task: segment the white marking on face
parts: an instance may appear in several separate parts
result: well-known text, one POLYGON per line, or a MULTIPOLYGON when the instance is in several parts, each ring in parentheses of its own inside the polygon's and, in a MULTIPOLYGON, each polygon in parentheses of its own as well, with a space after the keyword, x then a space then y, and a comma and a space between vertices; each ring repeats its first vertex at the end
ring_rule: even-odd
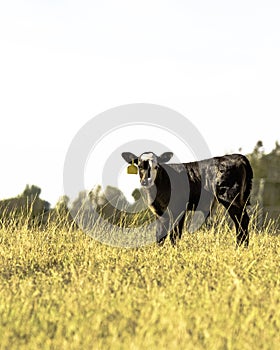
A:
POLYGON ((147 160, 150 161, 154 161, 152 160, 156 161, 156 157, 154 153, 150 152, 148 153, 144 153, 139 157, 141 161, 147 160))
POLYGON ((146 152, 148 153, 143 153, 139 158, 139 159, 140 181, 142 186, 149 187, 154 184, 155 179, 157 174, 157 158, 155 154, 151 152, 146 152))

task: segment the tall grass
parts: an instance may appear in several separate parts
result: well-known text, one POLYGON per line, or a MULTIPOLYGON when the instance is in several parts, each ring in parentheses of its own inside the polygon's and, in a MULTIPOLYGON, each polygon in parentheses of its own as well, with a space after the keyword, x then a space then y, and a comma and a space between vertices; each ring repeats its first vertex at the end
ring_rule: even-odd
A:
MULTIPOLYGON (((22 225, 17 225, 11 220, 0 229, 0 349, 279 349, 280 339, 280 279, 279 275, 280 237, 273 225, 259 228, 256 211, 250 223, 251 238, 249 248, 235 248, 235 233, 223 212, 219 211, 212 226, 204 226, 192 235, 186 232, 176 248, 172 248, 168 240, 162 248, 152 244, 132 249, 116 247, 99 243, 81 230, 72 228, 67 229, 53 222, 43 229, 22 225)), ((119 235, 119 231, 111 228, 105 235, 115 241, 114 234, 119 235)), ((97 223, 94 229, 101 234, 105 227, 97 223)), ((142 233, 150 237, 153 233, 142 233)))

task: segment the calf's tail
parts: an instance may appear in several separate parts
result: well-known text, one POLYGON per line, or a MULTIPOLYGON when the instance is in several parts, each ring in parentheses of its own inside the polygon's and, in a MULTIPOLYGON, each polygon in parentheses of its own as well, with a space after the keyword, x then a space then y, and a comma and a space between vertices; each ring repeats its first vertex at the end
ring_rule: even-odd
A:
POLYGON ((252 168, 248 159, 244 156, 245 175, 244 184, 244 194, 243 199, 246 204, 246 205, 250 205, 250 195, 252 187, 253 173, 253 172, 252 168))

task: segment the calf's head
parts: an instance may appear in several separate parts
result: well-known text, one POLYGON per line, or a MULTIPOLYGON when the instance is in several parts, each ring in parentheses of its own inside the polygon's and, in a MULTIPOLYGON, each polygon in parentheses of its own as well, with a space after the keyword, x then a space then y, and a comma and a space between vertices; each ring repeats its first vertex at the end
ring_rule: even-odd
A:
POLYGON ((149 187, 153 185, 157 175, 158 169, 160 164, 168 162, 172 158, 173 154, 172 152, 166 152, 159 156, 156 155, 152 152, 146 152, 142 154, 138 157, 132 153, 128 152, 123 152, 122 155, 125 161, 131 164, 133 163, 138 166, 140 178, 140 182, 143 187, 149 187))

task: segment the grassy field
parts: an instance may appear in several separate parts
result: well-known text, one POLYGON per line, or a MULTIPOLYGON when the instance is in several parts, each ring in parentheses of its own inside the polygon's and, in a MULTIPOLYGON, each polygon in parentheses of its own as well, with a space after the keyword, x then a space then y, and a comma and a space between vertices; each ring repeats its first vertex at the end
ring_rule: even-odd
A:
POLYGON ((280 349, 280 236, 271 228, 259 232, 253 225, 249 249, 235 249, 235 233, 224 222, 208 231, 204 228, 193 234, 185 233, 177 248, 172 248, 168 241, 162 248, 153 244, 135 249, 117 248, 99 243, 79 230, 70 231, 59 229, 54 225, 44 230, 8 226, 0 228, 0 349, 188 349, 280 349))

